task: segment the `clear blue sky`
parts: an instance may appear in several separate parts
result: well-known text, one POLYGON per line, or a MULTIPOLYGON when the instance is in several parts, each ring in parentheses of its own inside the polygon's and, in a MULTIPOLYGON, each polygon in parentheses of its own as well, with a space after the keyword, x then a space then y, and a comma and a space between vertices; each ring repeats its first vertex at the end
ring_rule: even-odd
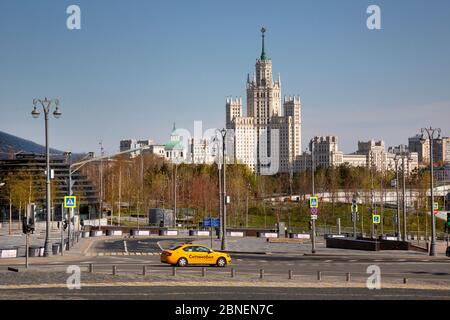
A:
POLYGON ((450 0, 418 1, 372 1, 358 0, 336 1, 252 1, 174 0, 170 1, 106 0, 45 0, 0 0, 0 130, 42 143, 44 142, 43 119, 35 120, 30 115, 33 97, 60 97, 63 116, 58 120, 51 119, 51 146, 63 150, 99 152, 98 142, 102 139, 107 152, 117 152, 121 138, 151 138, 160 143, 167 141, 174 121, 180 127, 192 130, 194 120, 203 120, 205 128, 224 126, 225 98, 229 95, 245 97, 245 76, 254 70, 255 60, 260 53, 260 27, 267 27, 266 52, 273 62, 274 74, 281 73, 283 94, 299 94, 302 100, 303 144, 315 134, 333 134, 339 136, 341 149, 346 152, 355 152, 358 139, 383 138, 388 146, 403 143, 424 126, 439 126, 450 136, 450 0), (82 13, 82 30, 70 32, 66 27, 66 7, 71 4, 80 5, 82 13), (366 9, 369 4, 379 4, 382 15, 382 31, 369 31, 366 27, 366 9))

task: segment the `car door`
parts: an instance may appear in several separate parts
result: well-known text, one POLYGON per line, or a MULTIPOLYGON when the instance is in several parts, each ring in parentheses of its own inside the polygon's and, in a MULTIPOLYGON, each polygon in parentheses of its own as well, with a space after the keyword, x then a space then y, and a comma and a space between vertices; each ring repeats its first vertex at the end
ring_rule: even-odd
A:
POLYGON ((197 263, 195 248, 198 246, 187 246, 183 248, 184 254, 182 255, 186 258, 187 258, 189 264, 193 264, 197 263))
POLYGON ((206 247, 200 246, 198 246, 197 249, 196 249, 199 254, 201 254, 201 259, 203 264, 215 264, 214 257, 215 257, 213 253, 210 253, 210 249, 206 247))

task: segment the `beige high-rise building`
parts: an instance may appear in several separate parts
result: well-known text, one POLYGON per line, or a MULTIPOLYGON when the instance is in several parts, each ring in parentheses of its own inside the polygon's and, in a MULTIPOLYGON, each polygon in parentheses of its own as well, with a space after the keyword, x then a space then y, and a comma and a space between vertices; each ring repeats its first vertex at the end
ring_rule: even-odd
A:
POLYGON ((300 170, 295 160, 301 153, 301 103, 299 97, 285 97, 282 108, 281 93, 281 79, 279 75, 277 80, 273 81, 272 61, 267 56, 265 50, 265 31, 262 27, 262 51, 259 59, 257 59, 253 76, 247 75, 246 91, 247 97, 247 103, 246 116, 243 116, 242 98, 226 98, 226 128, 233 130, 233 157, 236 162, 246 164, 258 174, 264 174, 265 170, 274 170, 278 172, 291 172, 300 170))
POLYGON ((428 139, 422 139, 421 135, 417 135, 408 139, 408 150, 411 152, 416 152, 418 155, 418 159, 419 163, 424 164, 428 164, 429 162, 430 144, 428 139))

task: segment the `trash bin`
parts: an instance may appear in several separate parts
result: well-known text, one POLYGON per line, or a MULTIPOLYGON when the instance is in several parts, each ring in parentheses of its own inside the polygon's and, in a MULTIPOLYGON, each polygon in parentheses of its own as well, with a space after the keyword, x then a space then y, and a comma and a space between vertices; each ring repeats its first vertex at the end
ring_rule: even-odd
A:
POLYGON ((52 249, 53 255, 56 255, 60 253, 60 243, 53 243, 52 245, 52 249))
POLYGON ((29 257, 39 257, 40 255, 40 247, 32 246, 30 246, 29 249, 29 257))

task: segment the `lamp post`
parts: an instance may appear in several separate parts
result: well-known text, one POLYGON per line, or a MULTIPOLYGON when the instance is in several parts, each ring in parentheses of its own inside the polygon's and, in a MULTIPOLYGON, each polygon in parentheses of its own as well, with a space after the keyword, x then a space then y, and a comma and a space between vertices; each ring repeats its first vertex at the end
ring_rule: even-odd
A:
MULTIPOLYGON (((220 147, 219 143, 219 139, 215 135, 212 140, 214 148, 214 154, 216 155, 218 172, 218 179, 219 199, 219 221, 222 216, 223 211, 222 208, 223 203, 222 196, 222 189, 221 166, 220 147)), ((222 226, 219 227, 219 232, 218 239, 222 240, 222 226)), ((216 134, 220 131, 216 129, 216 134)))
MULTIPOLYGON (((70 174, 71 162, 71 152, 66 152, 66 161, 68 162, 69 168, 68 188, 68 195, 72 197, 72 175, 70 174)), ((68 237, 69 245, 67 250, 69 251, 70 250, 71 242, 71 221, 73 213, 73 208, 69 208, 68 211, 68 237)), ((64 246, 63 242, 61 245, 62 246, 61 251, 62 253, 63 251, 62 249, 64 246)), ((63 215, 63 211, 61 214, 63 215)), ((62 210, 64 210, 63 207, 62 210)))
POLYGON ((430 160, 430 206, 431 222, 432 226, 431 235, 430 256, 435 256, 436 254, 435 250, 436 244, 436 225, 434 211, 434 206, 433 177, 433 141, 440 138, 441 128, 435 128, 430 127, 430 128, 421 128, 422 139, 420 140, 424 141, 424 133, 426 133, 429 140, 430 160), (435 138, 435 133, 437 135, 435 138))
POLYGON ((103 162, 104 150, 102 141, 99 142, 100 148, 100 203, 98 220, 99 224, 99 229, 97 230, 101 230, 101 220, 103 216, 103 162))
POLYGON ((398 163, 400 158, 397 156, 395 156, 394 160, 395 164, 396 176, 396 197, 397 205, 396 222, 397 232, 396 230, 397 236, 397 238, 399 239, 401 238, 400 215, 400 208, 399 189, 399 178, 398 163))
MULTIPOLYGON (((374 184, 373 170, 374 168, 374 158, 373 151, 370 151, 369 157, 370 159, 370 166, 371 186, 371 211, 372 217, 375 214, 375 203, 374 184)), ((373 240, 374 236, 376 239, 375 232, 375 225, 372 218, 371 229, 371 237, 373 240)))
MULTIPOLYGON (((315 168, 314 147, 314 139, 312 139, 310 143, 311 157, 311 169, 312 189, 312 193, 311 197, 315 195, 315 168)), ((311 252, 314 253, 316 252, 316 236, 315 219, 311 219, 311 230, 312 236, 311 234, 312 243, 311 241, 312 247, 311 252)))
POLYGON ((40 104, 44 112, 45 128, 45 134, 46 156, 46 230, 44 248, 44 256, 49 257, 52 250, 51 245, 49 241, 50 225, 51 201, 51 185, 50 178, 51 180, 50 163, 50 153, 48 131, 48 123, 50 110, 52 105, 56 107, 52 115, 57 119, 61 116, 61 112, 59 110, 59 99, 50 99, 45 98, 44 100, 40 99, 33 99, 33 109, 31 113, 34 118, 38 118, 40 114, 36 106, 40 104))
POLYGON ((222 193, 222 219, 221 223, 222 233, 221 250, 227 250, 226 226, 226 207, 227 203, 226 186, 226 160, 225 153, 226 137, 227 131, 224 127, 221 131, 217 130, 215 131, 220 133, 222 138, 222 151, 223 167, 222 174, 223 172, 222 184, 223 182, 222 193))
POLYGON ((402 239, 403 241, 407 241, 407 226, 406 205, 406 186, 405 165, 405 146, 401 144, 400 148, 400 152, 402 163, 402 208, 403 228, 402 239))

